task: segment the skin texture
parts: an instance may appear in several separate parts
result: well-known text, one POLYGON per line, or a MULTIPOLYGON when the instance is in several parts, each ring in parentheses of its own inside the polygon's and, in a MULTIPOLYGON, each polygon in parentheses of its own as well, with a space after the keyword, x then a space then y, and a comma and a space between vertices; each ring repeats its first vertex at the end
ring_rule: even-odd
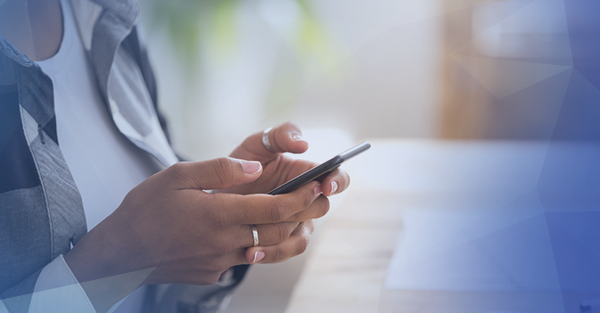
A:
MULTIPOLYGON (((246 139, 229 157, 200 162, 180 162, 152 176, 130 191, 117 209, 82 239, 64 258, 98 312, 104 312, 132 291, 114 286, 99 286, 89 282, 99 279, 151 268, 151 273, 141 284, 184 283, 201 285, 215 283, 226 269, 239 264, 282 262, 305 251, 314 226, 312 220, 326 214, 329 208, 327 196, 344 191, 350 182, 346 172, 335 170, 321 182, 312 182, 289 194, 272 196, 265 193, 317 165, 311 162, 291 159, 281 153, 304 153, 309 145, 301 139, 300 129, 294 124, 286 123, 272 129, 269 139, 275 151, 267 150, 262 143, 262 132, 254 134, 246 139), (261 245, 253 248, 250 224, 256 224, 261 245), (203 190, 215 190, 209 194, 203 190)), ((63 31, 60 4, 59 0, 9 0, 0 6, 0 33, 18 49, 35 61, 49 59, 59 50, 63 31)))
POLYGON ((8 0, 0 6, 0 33, 20 51, 36 62, 50 58, 58 52, 62 38, 63 30, 62 13, 59 0, 8 0))
MULTIPOLYGON (((262 143, 262 132, 256 133, 249 137, 237 148, 231 153, 229 157, 260 161, 264 169, 264 174, 254 182, 218 191, 242 194, 265 193, 288 181, 302 173, 318 165, 317 163, 299 160, 294 160, 286 156, 281 152, 304 153, 308 148, 308 144, 301 139, 301 129, 293 123, 285 123, 277 127, 273 128, 269 134, 269 141, 273 147, 273 151, 266 149, 262 143)), ((266 247, 252 247, 246 250, 246 257, 249 263, 253 261, 257 252, 265 252, 265 258, 260 262, 279 262, 278 256, 284 255, 286 259, 292 256, 284 253, 296 247, 296 255, 302 253, 308 244, 309 236, 314 228, 311 218, 312 211, 302 211, 295 214, 294 219, 305 222, 300 224, 291 235, 289 241, 281 245, 266 247), (281 251, 282 247, 286 248, 281 251)), ((338 169, 328 175, 321 183, 320 189, 324 196, 329 196, 344 191, 350 183, 350 178, 347 173, 338 169)), ((323 201, 328 201, 326 197, 320 197, 323 201)), ((327 212, 321 212, 323 216, 327 212)))
MULTIPOLYGON (((224 271, 235 265, 255 263, 259 251, 264 256, 258 263, 271 263, 280 262, 302 253, 306 248, 313 229, 312 219, 322 217, 329 210, 329 202, 326 196, 331 194, 331 180, 339 183, 336 193, 343 191, 349 184, 348 175, 342 171, 332 172, 322 183, 312 182, 288 194, 272 196, 265 192, 315 166, 312 162, 290 159, 280 153, 286 151, 298 153, 307 150, 307 142, 295 139, 300 132, 294 124, 285 123, 272 131, 276 152, 267 151, 258 137, 260 133, 251 136, 231 154, 240 158, 223 158, 200 162, 180 162, 152 176, 130 191, 116 211, 88 233, 64 258, 79 281, 84 282, 145 269, 153 269, 151 274, 142 284, 182 283, 203 285, 216 282, 224 271), (256 224, 260 237, 261 246, 253 247, 250 224, 256 224), (241 156, 259 161, 243 161, 241 156), (203 190, 216 190, 209 194, 203 190)), ((128 293, 116 289, 95 290, 93 286, 82 284, 97 311, 104 312, 128 293)))

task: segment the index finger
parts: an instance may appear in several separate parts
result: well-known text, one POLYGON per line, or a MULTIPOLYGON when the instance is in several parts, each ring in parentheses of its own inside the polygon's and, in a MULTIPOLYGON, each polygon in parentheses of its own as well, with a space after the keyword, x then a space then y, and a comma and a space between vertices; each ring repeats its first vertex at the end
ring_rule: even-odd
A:
POLYGON ((233 151, 231 155, 237 158, 267 162, 273 159, 277 154, 286 152, 297 153, 304 153, 308 148, 308 143, 302 139, 302 133, 299 127, 295 123, 287 122, 272 128, 268 133, 269 142, 273 150, 267 149, 263 143, 262 137, 263 135, 262 131, 254 134, 249 137, 238 147, 233 151))
POLYGON ((222 201, 222 207, 227 209, 220 213, 225 215, 222 218, 229 224, 261 224, 276 223, 284 221, 290 217, 308 208, 321 194, 321 187, 319 182, 314 181, 290 193, 278 195, 258 194, 245 195, 231 194, 212 194, 218 201, 222 201))

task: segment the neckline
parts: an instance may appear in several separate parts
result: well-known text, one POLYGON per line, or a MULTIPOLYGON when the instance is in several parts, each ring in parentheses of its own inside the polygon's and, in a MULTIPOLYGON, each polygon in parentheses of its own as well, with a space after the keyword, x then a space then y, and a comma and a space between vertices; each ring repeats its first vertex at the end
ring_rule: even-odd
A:
POLYGON ((63 34, 59 49, 56 54, 47 59, 35 62, 44 69, 54 71, 58 71, 62 68, 61 65, 65 62, 73 44, 75 33, 74 17, 70 5, 69 0, 60 0, 61 9, 63 17, 63 34))

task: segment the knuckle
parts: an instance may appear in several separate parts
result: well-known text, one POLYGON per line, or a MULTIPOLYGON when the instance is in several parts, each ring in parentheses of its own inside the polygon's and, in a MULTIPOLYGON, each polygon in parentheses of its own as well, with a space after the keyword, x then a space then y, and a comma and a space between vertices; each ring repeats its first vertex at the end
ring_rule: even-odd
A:
POLYGON ((223 238, 221 239, 216 241, 212 248, 213 255, 219 256, 223 256, 229 254, 233 251, 235 250, 235 242, 229 238, 223 238))
POLYGON ((289 238, 290 233, 288 228, 289 228, 287 224, 282 223, 277 225, 276 230, 277 234, 276 235, 276 239, 278 243, 281 242, 285 241, 288 237, 289 238))
POLYGON ((236 242, 233 240, 224 240, 221 244, 223 254, 229 254, 233 252, 236 248, 236 242))
POLYGON ((321 201, 323 202, 320 206, 317 214, 319 218, 325 216, 328 212, 330 208, 330 203, 328 198, 322 197, 325 198, 321 201))
POLYGON ((171 176, 175 179, 177 179, 181 178, 185 176, 187 166, 186 162, 179 162, 172 165, 168 168, 168 172, 170 176, 171 176))
POLYGON ((273 251, 273 261, 275 262, 279 262, 284 260, 281 260, 283 253, 283 252, 280 246, 279 245, 275 245, 273 251))
POLYGON ((302 211, 297 213, 296 213, 288 218, 288 220, 295 221, 299 221, 303 220, 306 213, 306 211, 302 211))
POLYGON ((228 226, 229 219, 227 214, 228 210, 224 210, 213 208, 213 209, 209 211, 211 212, 207 214, 209 218, 212 225, 217 229, 222 229, 227 226, 228 226))
POLYGON ((297 246, 296 253, 296 255, 299 255, 305 252, 308 247, 309 243, 310 240, 308 235, 304 235, 300 237, 299 242, 297 246))
POLYGON ((303 203, 304 207, 308 207, 312 204, 315 199, 314 191, 310 190, 310 192, 306 192, 306 193, 303 200, 305 201, 303 203))
POLYGON ((285 220, 286 216, 287 201, 281 199, 276 201, 275 201, 271 208, 270 209, 270 218, 272 222, 280 222, 284 220, 285 220))
POLYGON ((227 219, 224 213, 218 211, 213 214, 212 222, 215 227, 221 228, 227 226, 227 219))
POLYGON ((286 128, 290 127, 288 128, 293 128, 299 130, 300 130, 300 127, 295 123, 289 121, 287 122, 286 122, 282 125, 285 126, 286 128))
POLYGON ((222 157, 217 159, 217 163, 221 172, 226 173, 231 172, 232 168, 232 160, 226 157, 222 157))
POLYGON ((215 165, 213 167, 214 173, 218 182, 221 184, 225 184, 228 182, 233 180, 233 168, 232 161, 228 158, 223 157, 216 159, 215 165))

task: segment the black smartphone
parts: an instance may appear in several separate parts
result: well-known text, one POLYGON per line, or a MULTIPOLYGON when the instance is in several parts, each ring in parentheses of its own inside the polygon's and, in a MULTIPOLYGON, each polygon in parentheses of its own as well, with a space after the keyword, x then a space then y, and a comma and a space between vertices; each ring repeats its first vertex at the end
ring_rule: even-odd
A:
POLYGON ((288 193, 314 180, 319 180, 330 172, 338 168, 342 163, 367 150, 371 147, 370 143, 365 141, 343 152, 331 159, 309 170, 274 189, 267 193, 273 195, 288 193))

